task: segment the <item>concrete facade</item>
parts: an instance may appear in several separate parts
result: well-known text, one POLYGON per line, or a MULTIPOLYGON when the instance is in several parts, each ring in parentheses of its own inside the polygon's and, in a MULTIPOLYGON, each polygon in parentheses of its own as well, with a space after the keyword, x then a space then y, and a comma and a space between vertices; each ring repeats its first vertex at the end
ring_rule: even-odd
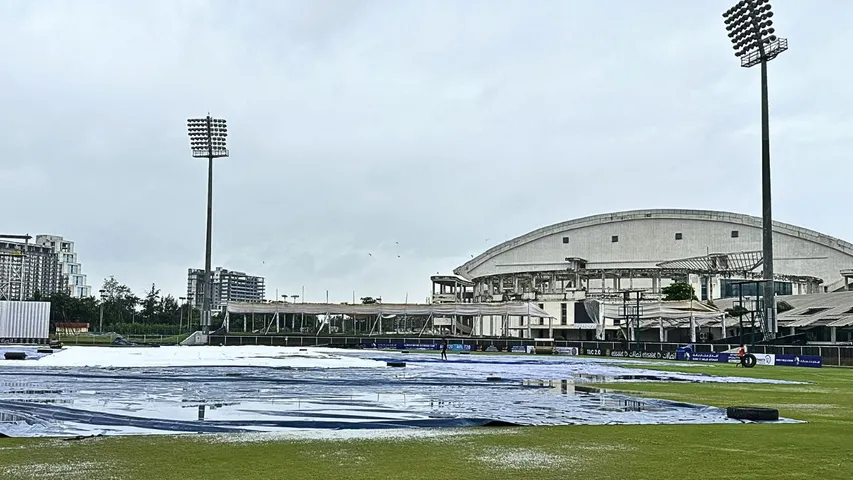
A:
POLYGON ((54 235, 36 235, 36 244, 43 247, 51 250, 56 254, 60 265, 61 273, 67 278, 68 284, 68 293, 71 297, 78 298, 84 298, 92 296, 92 287, 88 284, 87 275, 83 273, 81 264, 75 249, 75 243, 60 236, 54 235))
MULTIPOLYGON (((490 249, 454 270, 456 274, 471 281, 483 278, 533 272, 566 270, 569 264, 566 259, 572 257, 585 259, 587 269, 655 270, 658 263, 711 254, 761 250, 761 218, 732 213, 694 210, 639 210, 586 217, 542 228, 503 243, 490 249)), ((819 278, 828 292, 843 289, 842 270, 853 268, 853 244, 810 230, 778 222, 774 222, 774 268, 781 280, 794 276, 819 278)), ((651 288, 651 279, 637 275, 635 287, 651 288)), ((586 289, 603 289, 600 279, 587 281, 586 289)), ((621 288, 627 288, 623 277, 621 288)))
MULTIPOLYGON (((265 282, 264 277, 252 276, 242 272, 228 270, 218 266, 212 273, 213 296, 211 309, 215 312, 222 312, 224 307, 233 302, 265 302, 265 282)), ((188 269, 187 297, 196 308, 201 308, 203 300, 202 294, 202 287, 204 275, 204 269, 188 269)))
MULTIPOLYGON (((554 318, 547 320, 516 318, 509 321, 506 332, 485 331, 479 334, 500 333, 516 336, 554 336, 560 338, 590 340, 596 337, 595 312, 588 310, 590 298, 612 306, 621 304, 625 289, 644 290, 643 302, 660 302, 661 289, 674 281, 686 281, 692 284, 700 300, 707 301, 736 295, 734 281, 740 279, 756 279, 761 277, 762 223, 760 218, 736 213, 700 210, 656 209, 619 212, 586 217, 541 228, 493 247, 454 270, 455 274, 472 286, 435 292, 439 283, 450 284, 450 279, 434 280, 434 300, 449 301, 453 293, 460 296, 470 288, 473 292, 469 301, 480 302, 530 301, 536 303, 554 318), (725 263, 739 261, 742 266, 710 271, 695 271, 682 267, 667 268, 666 263, 701 258, 725 263)), ((844 276, 853 269, 853 244, 810 230, 779 222, 774 222, 774 267, 778 292, 786 296, 840 291, 850 287, 844 276)), ((619 330, 618 319, 607 318, 596 336, 615 336, 619 330)))
POLYGON ((58 258, 52 249, 32 244, 13 242, 0 241, 0 300, 29 300, 35 298, 38 294, 44 296, 59 292, 67 292, 68 279, 62 273, 58 258))

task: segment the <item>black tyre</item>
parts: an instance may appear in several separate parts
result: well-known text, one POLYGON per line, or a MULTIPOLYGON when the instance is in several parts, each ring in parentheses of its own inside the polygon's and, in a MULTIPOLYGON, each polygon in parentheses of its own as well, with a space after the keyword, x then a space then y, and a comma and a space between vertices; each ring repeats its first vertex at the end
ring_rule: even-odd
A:
POLYGON ((734 419, 754 421, 779 421, 779 414, 778 410, 773 408, 731 406, 727 408, 727 417, 734 419))
POLYGON ((756 357, 752 354, 751 353, 747 353, 744 357, 742 361, 742 363, 743 367, 748 368, 752 368, 756 366, 757 362, 757 361, 756 357))
POLYGON ((4 357, 7 360, 24 360, 28 357, 27 356, 25 352, 5 352, 4 357))

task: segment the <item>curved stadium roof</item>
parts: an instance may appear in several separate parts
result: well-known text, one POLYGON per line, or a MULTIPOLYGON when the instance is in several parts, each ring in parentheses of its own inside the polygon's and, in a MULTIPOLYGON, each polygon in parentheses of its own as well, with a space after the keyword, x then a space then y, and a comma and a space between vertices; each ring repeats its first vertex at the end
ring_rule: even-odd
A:
MULTIPOLYGON (((762 228, 762 218, 754 216, 729 212, 706 210, 674 209, 643 209, 602 214, 584 217, 543 227, 500 244, 487 250, 454 270, 455 274, 465 277, 465 273, 477 267, 488 260, 512 249, 548 236, 590 226, 634 220, 653 219, 669 219, 717 221, 753 227, 762 228)), ((775 233, 791 236, 817 243, 846 254, 853 256, 853 244, 840 239, 811 230, 781 222, 773 221, 773 228, 775 233)))

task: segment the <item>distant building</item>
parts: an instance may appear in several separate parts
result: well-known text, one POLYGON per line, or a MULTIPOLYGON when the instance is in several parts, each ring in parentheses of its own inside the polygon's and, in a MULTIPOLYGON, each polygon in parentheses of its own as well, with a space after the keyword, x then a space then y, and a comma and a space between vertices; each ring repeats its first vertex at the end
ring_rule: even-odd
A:
POLYGON ((67 293, 71 296, 77 298, 83 298, 92 296, 92 288, 87 281, 87 275, 83 274, 81 264, 75 251, 74 242, 55 235, 37 235, 35 243, 40 246, 50 248, 57 256, 61 270, 63 276, 67 277, 68 287, 67 293))
POLYGON ((60 322, 55 324, 56 333, 60 335, 77 335, 84 334, 89 332, 90 324, 81 322, 68 322, 62 323, 60 322))
POLYGON ((57 254, 50 248, 28 243, 0 241, 0 300, 28 300, 34 298, 37 294, 44 295, 68 291, 68 279, 62 273, 57 254))
MULTIPOLYGON (((218 267, 212 273, 212 311, 221 312, 223 307, 230 302, 265 302, 265 277, 252 276, 243 272, 233 271, 218 267)), ((201 308, 203 301, 202 291, 203 287, 204 269, 188 269, 187 297, 196 308, 201 308)))

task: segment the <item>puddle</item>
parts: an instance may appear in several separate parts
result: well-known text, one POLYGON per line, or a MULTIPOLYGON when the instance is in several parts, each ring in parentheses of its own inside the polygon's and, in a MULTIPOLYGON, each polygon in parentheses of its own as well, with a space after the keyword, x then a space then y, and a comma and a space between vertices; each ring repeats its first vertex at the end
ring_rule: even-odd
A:
MULTIPOLYGON (((25 369, 0 367, 0 436, 33 436, 265 432, 298 432, 481 426, 596 424, 730 423, 723 409, 650 399, 637 399, 593 384, 617 384, 621 382, 730 382, 730 378, 628 369, 612 364, 572 357, 506 357, 496 361, 487 357, 468 356, 443 363, 435 355, 405 354, 407 368, 339 368, 331 369, 263 367, 173 367, 151 368, 30 367, 25 369)), ((353 356, 376 360, 401 358, 384 352, 363 352, 353 356)), ((743 382, 772 382, 744 378, 743 382)))
POLYGON ((659 375, 607 375, 576 374, 574 377, 575 381, 581 381, 589 383, 644 382, 687 382, 698 383, 702 381, 700 378, 684 378, 659 375))

